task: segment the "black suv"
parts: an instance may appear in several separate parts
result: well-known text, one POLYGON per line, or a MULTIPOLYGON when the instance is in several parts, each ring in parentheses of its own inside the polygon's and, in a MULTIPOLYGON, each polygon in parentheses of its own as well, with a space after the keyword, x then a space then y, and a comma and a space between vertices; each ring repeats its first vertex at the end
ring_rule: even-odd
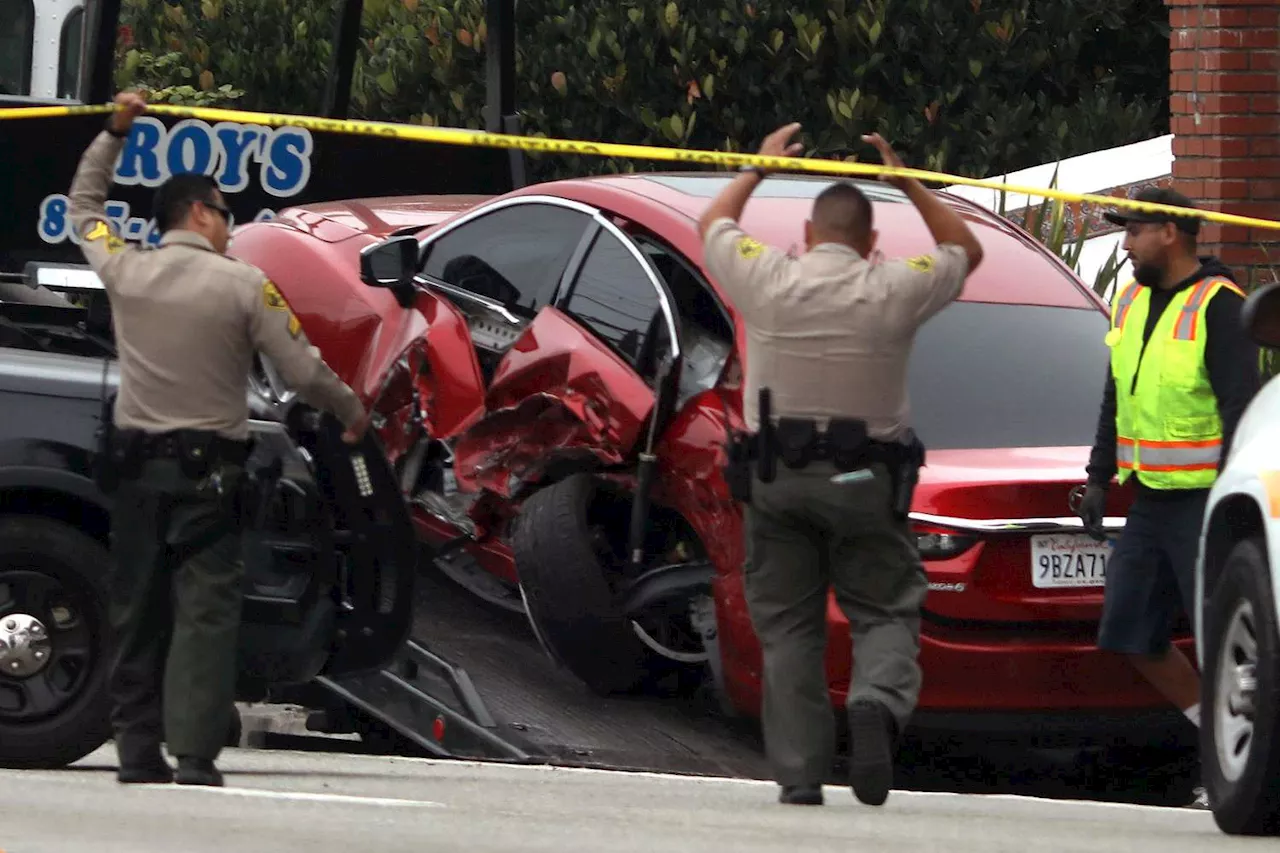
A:
MULTIPOLYGON (((76 762, 110 738, 105 687, 105 581, 110 565, 110 499, 97 488, 89 472, 96 431, 116 386, 109 308, 103 292, 90 287, 77 297, 36 285, 35 276, 57 275, 61 271, 32 267, 29 281, 0 281, 0 491, 0 767, 54 767, 76 762)), ((404 644, 411 627, 416 548, 408 513, 393 475, 371 431, 360 446, 344 445, 337 420, 293 401, 280 387, 269 365, 260 360, 249 384, 254 447, 249 466, 266 496, 245 538, 246 594, 239 657, 238 701, 295 701, 313 688, 313 680, 379 669, 404 644)))

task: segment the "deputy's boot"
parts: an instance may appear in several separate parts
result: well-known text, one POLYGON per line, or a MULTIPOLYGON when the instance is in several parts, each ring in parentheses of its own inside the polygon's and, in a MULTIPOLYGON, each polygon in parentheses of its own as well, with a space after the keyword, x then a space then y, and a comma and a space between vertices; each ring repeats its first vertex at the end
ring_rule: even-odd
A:
POLYGON ((196 785, 220 787, 224 784, 223 776, 211 759, 188 757, 183 756, 178 758, 178 767, 175 782, 182 785, 196 785))
POLYGON ((123 784, 163 784, 172 782, 174 777, 172 768, 164 759, 158 741, 144 740, 127 737, 117 738, 118 769, 117 780, 123 784))
POLYGON ((857 799, 866 804, 876 806, 882 805, 888 797, 893 779, 893 753, 898 734, 896 723, 887 708, 875 700, 864 699, 853 702, 848 711, 851 741, 850 768, 850 785, 857 799))

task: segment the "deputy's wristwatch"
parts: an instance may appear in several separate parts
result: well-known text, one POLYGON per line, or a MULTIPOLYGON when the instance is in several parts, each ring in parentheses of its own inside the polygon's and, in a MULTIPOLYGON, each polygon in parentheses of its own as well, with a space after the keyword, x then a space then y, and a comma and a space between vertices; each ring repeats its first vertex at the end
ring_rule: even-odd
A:
POLYGON ((120 131, 115 128, 113 124, 114 115, 109 115, 104 125, 105 131, 111 135, 118 138, 126 138, 129 134, 129 130, 120 131))
POLYGON ((739 167, 739 172, 750 172, 755 174, 762 179, 768 176, 769 172, 762 167, 755 165, 743 165, 739 167))

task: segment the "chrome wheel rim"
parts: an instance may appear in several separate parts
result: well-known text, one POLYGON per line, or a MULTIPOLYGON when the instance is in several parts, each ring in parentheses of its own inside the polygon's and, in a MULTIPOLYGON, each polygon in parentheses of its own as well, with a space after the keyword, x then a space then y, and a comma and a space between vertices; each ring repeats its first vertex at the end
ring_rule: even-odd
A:
POLYGON ((1256 676, 1257 656, 1256 623, 1252 606, 1249 601, 1241 599, 1227 622, 1220 651, 1214 697, 1214 737, 1220 772, 1227 781, 1235 782, 1242 776, 1248 764, 1253 744, 1257 686, 1256 676))

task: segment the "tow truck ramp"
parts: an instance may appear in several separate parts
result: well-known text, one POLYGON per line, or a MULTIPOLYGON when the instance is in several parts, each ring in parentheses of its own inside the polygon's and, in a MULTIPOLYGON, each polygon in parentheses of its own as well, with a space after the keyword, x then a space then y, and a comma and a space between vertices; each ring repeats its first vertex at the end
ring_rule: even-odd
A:
POLYGON ((537 760, 536 749, 497 723, 464 670, 433 653, 415 641, 409 640, 385 668, 375 672, 335 679, 320 676, 318 683, 349 704, 363 717, 371 718, 429 754, 439 757, 474 757, 528 762, 537 760))
MULTIPOLYGON (((324 710, 312 714, 307 725, 312 732, 328 734, 359 732, 365 748, 424 756, 768 779, 758 728, 753 723, 725 717, 711 697, 686 699, 649 696, 602 697, 591 692, 548 659, 523 617, 485 605, 429 569, 418 578, 413 636, 381 670, 353 676, 317 679, 315 686, 325 691, 324 710)), ((263 746, 283 738, 265 736, 263 746)))

